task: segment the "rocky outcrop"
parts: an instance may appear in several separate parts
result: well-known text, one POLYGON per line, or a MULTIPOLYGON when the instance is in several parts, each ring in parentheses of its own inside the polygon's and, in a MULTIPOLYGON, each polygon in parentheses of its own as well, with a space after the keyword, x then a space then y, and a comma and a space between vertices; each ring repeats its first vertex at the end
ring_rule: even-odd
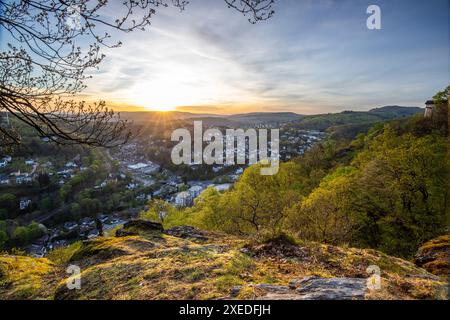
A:
POLYGON ((163 232, 163 228, 162 224, 155 222, 140 219, 136 219, 125 223, 122 228, 116 231, 116 237, 120 237, 134 235, 139 235, 151 233, 156 234, 163 232))
POLYGON ((445 235, 440 237, 433 239, 427 242, 420 247, 417 253, 414 258, 414 262, 417 266, 421 267, 430 272, 436 275, 444 276, 448 276, 450 273, 450 235, 445 235))
POLYGON ((193 227, 189 226, 176 226, 171 228, 164 231, 164 233, 173 236, 181 238, 195 240, 202 241, 206 241, 208 240, 207 233, 203 231, 193 227))
POLYGON ((360 278, 345 278, 347 277, 335 278, 307 277, 302 279, 295 279, 290 282, 288 286, 260 285, 256 285, 257 288, 262 289, 267 292, 259 299, 266 300, 361 300, 365 299, 366 287, 366 279, 360 278))
POLYGON ((364 299, 366 288, 366 279, 356 278, 310 278, 303 282, 300 287, 296 291, 306 299, 310 300, 323 299, 329 299, 333 300, 337 299, 342 300, 356 299, 359 300, 364 299))
POLYGON ((432 274, 408 261, 393 257, 374 250, 351 248, 343 248, 315 243, 303 242, 299 245, 286 239, 282 241, 256 242, 235 236, 203 231, 188 227, 179 227, 163 231, 161 224, 145 221, 135 220, 126 224, 118 233, 140 235, 128 237, 99 237, 60 249, 43 258, 22 257, 0 254, 0 299, 22 299, 26 298, 47 299, 201 299, 271 299, 286 300, 331 299, 447 299, 447 284, 444 278, 432 274), (82 273, 81 290, 68 290, 66 283, 70 276, 67 272, 67 265, 78 265, 82 273), (366 267, 381 264, 381 286, 377 289, 366 289, 366 281, 372 275, 366 267), (207 242, 196 241, 206 238, 207 242))

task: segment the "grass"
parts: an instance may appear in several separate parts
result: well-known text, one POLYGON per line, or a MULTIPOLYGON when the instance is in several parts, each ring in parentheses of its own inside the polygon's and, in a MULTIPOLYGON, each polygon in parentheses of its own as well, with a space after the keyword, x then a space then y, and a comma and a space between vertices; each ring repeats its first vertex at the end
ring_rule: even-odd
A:
POLYGON ((259 293, 249 284, 264 283, 287 285, 290 280, 312 275, 324 277, 367 277, 366 268, 374 263, 379 266, 382 272, 382 291, 372 292, 368 297, 372 299, 428 299, 442 296, 440 289, 445 282, 438 280, 419 278, 430 274, 410 262, 383 254, 376 251, 351 248, 342 248, 314 243, 302 242, 300 246, 304 255, 298 258, 286 258, 274 256, 260 256, 256 258, 240 251, 246 240, 225 235, 214 235, 210 240, 201 244, 163 234, 158 239, 150 235, 146 237, 138 236, 118 237, 102 237, 86 242, 77 242, 67 247, 53 250, 47 258, 38 259, 27 257, 0 255, 0 298, 9 299, 44 299, 48 298, 67 299, 213 299, 229 297, 230 290, 233 286, 242 285, 238 298, 245 299, 255 299, 259 293), (66 265, 71 263, 78 264, 81 269, 81 290, 67 290, 66 280, 69 275, 65 272, 66 265))
POLYGON ((54 267, 52 263, 48 260, 43 258, 38 259, 25 256, 19 256, 5 255, 0 257, 0 299, 32 299, 37 297, 42 292, 40 291, 44 286, 44 277, 51 273, 54 267))
POLYGON ((48 259, 58 265, 62 265, 66 264, 71 260, 75 253, 79 251, 81 249, 82 245, 81 241, 78 241, 65 247, 61 247, 54 249, 50 251, 47 257, 48 259))

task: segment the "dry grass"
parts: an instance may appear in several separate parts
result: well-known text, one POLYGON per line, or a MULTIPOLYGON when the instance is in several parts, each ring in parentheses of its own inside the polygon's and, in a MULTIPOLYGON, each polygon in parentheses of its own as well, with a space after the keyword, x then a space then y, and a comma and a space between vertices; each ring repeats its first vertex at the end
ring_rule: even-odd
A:
POLYGON ((287 285, 290 280, 310 275, 326 277, 344 276, 349 277, 369 277, 365 269, 372 264, 380 266, 382 279, 382 290, 367 294, 368 299, 425 299, 444 298, 442 288, 445 282, 431 277, 429 273, 410 262, 383 254, 373 250, 365 250, 350 248, 342 248, 314 243, 303 243, 292 252, 299 253, 287 257, 270 253, 259 252, 257 256, 253 256, 252 252, 241 253, 246 241, 231 236, 213 235, 211 239, 202 244, 166 235, 150 236, 108 237, 100 238, 55 252, 49 256, 55 263, 47 259, 35 259, 27 257, 0 256, 0 285, 0 298, 27 298, 88 299, 214 299, 228 297, 231 288, 236 285, 245 286, 239 294, 238 299, 252 299, 260 295, 252 288, 251 283, 270 283, 287 285), (78 264, 81 268, 81 290, 68 290, 65 284, 66 277, 65 270, 68 263, 78 264))

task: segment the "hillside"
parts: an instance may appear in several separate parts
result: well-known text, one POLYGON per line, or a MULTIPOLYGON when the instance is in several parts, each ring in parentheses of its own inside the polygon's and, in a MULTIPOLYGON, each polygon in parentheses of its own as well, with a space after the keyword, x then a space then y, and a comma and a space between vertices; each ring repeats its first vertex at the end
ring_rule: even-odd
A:
POLYGON ((218 299, 222 298, 255 299, 426 299, 445 298, 444 280, 431 274, 409 262, 372 250, 345 248, 309 242, 294 243, 286 240, 256 243, 247 239, 216 233, 202 231, 187 227, 180 227, 161 232, 161 225, 137 220, 118 232, 119 237, 102 237, 54 251, 48 258, 33 258, 24 256, 0 255, 0 299, 218 299), (70 263, 81 267, 81 290, 69 290, 66 286, 66 268, 70 263), (381 290, 370 290, 366 289, 367 268, 370 264, 381 267, 381 290))
POLYGON ((324 130, 332 127, 346 125, 344 126, 355 125, 366 125, 368 129, 372 125, 377 122, 393 119, 408 117, 415 114, 422 113, 424 109, 416 107, 386 106, 385 107, 375 108, 368 111, 345 111, 338 113, 331 113, 306 116, 297 121, 292 124, 305 129, 324 130))
POLYGON ((269 122, 280 122, 293 121, 302 118, 303 116, 296 113, 290 112, 253 112, 255 113, 237 114, 226 117, 229 119, 242 122, 260 123, 269 122))
POLYGON ((377 122, 406 117, 423 112, 423 108, 413 107, 391 106, 378 107, 367 111, 345 111, 338 113, 334 113, 311 115, 306 116, 291 112, 257 112, 228 115, 206 114, 200 114, 185 112, 173 111, 161 113, 152 111, 144 112, 126 112, 122 113, 122 117, 137 124, 141 124, 147 122, 160 122, 163 118, 166 121, 186 121, 201 120, 206 126, 235 127, 246 127, 250 125, 275 124, 286 123, 290 125, 304 129, 321 130, 334 129, 342 131, 351 137, 355 137, 354 131, 361 132, 367 131, 370 126, 377 122))

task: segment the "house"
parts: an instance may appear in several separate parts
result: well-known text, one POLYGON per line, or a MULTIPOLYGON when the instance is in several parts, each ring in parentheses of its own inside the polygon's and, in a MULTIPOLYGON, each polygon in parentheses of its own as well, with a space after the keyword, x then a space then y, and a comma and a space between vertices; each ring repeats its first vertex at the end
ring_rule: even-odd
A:
POLYGON ((189 206, 191 205, 193 200, 191 195, 189 192, 185 191, 181 192, 179 192, 175 197, 175 204, 178 206, 184 207, 189 206))
POLYGON ((67 162, 65 165, 65 167, 69 168, 73 168, 77 167, 77 163, 76 165, 74 162, 70 161, 71 162, 67 162))
POLYGON ((129 190, 133 190, 137 188, 138 188, 138 184, 132 183, 130 183, 125 187, 129 190))
POLYGON ((78 224, 76 222, 70 221, 69 222, 65 222, 63 226, 64 228, 65 229, 69 231, 73 230, 77 228, 78 228, 78 224))
POLYGON ((195 198, 200 195, 200 194, 203 190, 203 187, 201 186, 195 185, 197 186, 193 186, 187 190, 191 194, 192 198, 195 198))
POLYGON ((12 161, 12 157, 8 155, 7 155, 3 157, 2 162, 6 163, 6 164, 12 161))
POLYGON ((32 178, 27 174, 23 174, 25 175, 17 175, 16 178, 16 184, 21 184, 32 183, 32 178))
POLYGON ((216 191, 221 192, 226 191, 230 189, 232 185, 231 183, 227 183, 223 184, 215 185, 214 188, 216 191))
POLYGON ((27 159, 29 160, 25 160, 25 164, 28 165, 34 165, 35 163, 36 162, 32 159, 27 159))

